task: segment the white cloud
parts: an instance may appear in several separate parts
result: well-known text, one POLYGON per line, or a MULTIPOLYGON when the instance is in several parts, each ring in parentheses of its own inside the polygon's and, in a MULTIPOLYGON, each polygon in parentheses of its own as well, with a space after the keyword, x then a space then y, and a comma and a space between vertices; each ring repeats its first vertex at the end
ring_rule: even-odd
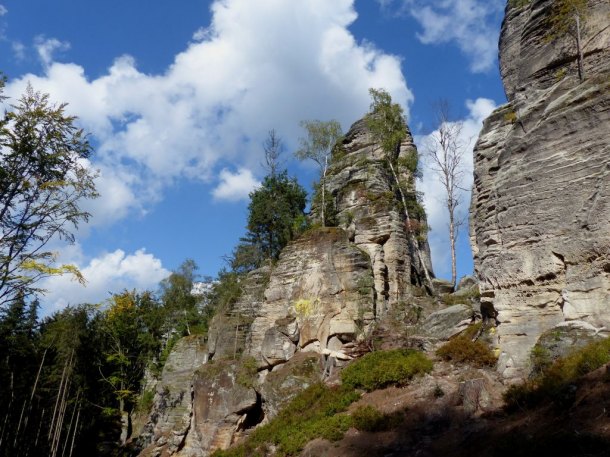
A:
POLYGON ((6 15, 8 12, 7 8, 4 5, 0 4, 0 17, 6 15))
POLYGON ((13 42, 11 45, 12 50, 15 57, 18 61, 21 61, 25 59, 26 55, 26 47, 23 43, 19 42, 13 42))
POLYGON ((156 289, 159 282, 171 273, 162 266, 161 261, 141 248, 130 255, 119 249, 110 253, 106 253, 84 264, 83 255, 78 245, 73 245, 62 251, 60 262, 67 263, 73 263, 77 265, 87 282, 84 287, 68 275, 51 277, 42 282, 41 287, 47 289, 48 293, 41 299, 42 305, 42 314, 47 315, 68 305, 76 305, 84 303, 99 303, 110 297, 110 293, 119 292, 126 288, 139 290, 156 289))
POLYGON ((221 170, 220 175, 220 184, 214 189, 212 193, 215 200, 237 201, 242 200, 247 200, 250 192, 261 185, 261 183, 255 179, 251 171, 247 169, 241 168, 235 174, 226 169, 221 170))
POLYGON ((416 36, 423 44, 436 44, 453 43, 469 58, 471 71, 476 73, 490 70, 496 62, 499 33, 499 24, 502 17, 505 5, 505 0, 402 0, 398 2, 391 0, 376 0, 382 9, 386 10, 398 3, 397 7, 398 15, 407 12, 418 21, 424 30, 416 36))
POLYGON ((70 48, 70 44, 67 42, 63 42, 55 38, 48 38, 48 39, 43 36, 38 36, 35 40, 35 48, 37 52, 42 64, 47 67, 53 62, 54 54, 58 51, 65 51, 70 48))
MULTIPOLYGON (((426 145, 430 140, 432 135, 437 135, 437 130, 427 135, 415 138, 420 153, 423 172, 422 182, 418 184, 418 189, 424 193, 424 204, 431 229, 429 233, 429 240, 435 272, 438 276, 450 277, 450 254, 448 234, 448 216, 445 204, 445 192, 431 168, 429 158, 426 154, 426 145)), ((460 232, 459 237, 468 237, 468 216, 471 190, 473 182, 473 155, 472 151, 479 135, 483 122, 496 107, 494 101, 482 97, 474 101, 467 101, 466 105, 470 114, 462 121, 462 128, 459 140, 464 147, 463 166, 463 179, 461 187, 466 190, 459 192, 461 203, 457 211, 457 219, 466 221, 460 232)))
POLYGON ((212 24, 194 33, 194 39, 163 73, 150 75, 138 71, 134 58, 127 56, 118 57, 105 74, 94 79, 87 78, 86 69, 76 63, 59 63, 52 60, 53 52, 64 48, 66 43, 53 39, 38 42, 39 56, 47 64, 42 75, 29 74, 11 82, 6 93, 18 97, 29 80, 35 89, 50 93, 55 101, 69 103, 69 112, 78 116, 84 128, 94 134, 98 144, 93 166, 101 170, 100 187, 103 197, 91 205, 95 212, 93 222, 115 220, 160 199, 165 188, 180 179, 195 179, 215 186, 217 199, 228 189, 228 175, 219 173, 218 168, 258 170, 262 154, 261 142, 272 127, 286 140, 287 146, 302 134, 298 126, 301 119, 338 119, 346 127, 369 108, 369 87, 384 87, 407 111, 413 97, 402 74, 400 58, 385 53, 368 43, 358 43, 348 29, 357 17, 353 0, 305 0, 297 2, 290 0, 217 0, 212 5, 212 24))

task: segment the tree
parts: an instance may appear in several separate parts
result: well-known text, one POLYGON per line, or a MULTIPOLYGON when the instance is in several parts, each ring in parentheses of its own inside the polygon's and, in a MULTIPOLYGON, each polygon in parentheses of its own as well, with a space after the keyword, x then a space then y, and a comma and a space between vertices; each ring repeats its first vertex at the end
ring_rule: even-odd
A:
MULTIPOLYGON (((88 221, 90 215, 80 207, 83 200, 96 197, 94 174, 86 165, 86 159, 91 155, 91 147, 84 132, 75 126, 76 117, 65 115, 65 105, 50 105, 48 96, 34 91, 29 85, 25 93, 0 120, 0 228, 2 232, 0 239, 0 305, 10 302, 18 296, 27 297, 41 290, 35 286, 41 278, 49 275, 68 273, 73 274, 79 281, 84 279, 73 265, 54 266, 55 254, 43 249, 52 238, 59 238, 71 242, 75 241, 71 230, 77 228, 79 223, 88 221)), ((0 88, 0 96, 4 83, 3 79, 0 88)))
POLYGON ((445 197, 444 201, 449 217, 449 238, 450 242, 452 275, 451 282, 455 289, 456 283, 456 242, 462 221, 456 219, 456 211, 461 202, 460 193, 464 173, 463 164, 466 152, 465 146, 461 140, 463 122, 450 122, 448 101, 440 101, 436 109, 438 129, 431 134, 425 146, 430 162, 430 168, 437 176, 444 190, 445 197))
POLYGON ((163 305, 166 316, 166 332, 170 332, 174 331, 181 336, 191 335, 193 333, 200 333, 206 329, 200 328, 202 316, 198 307, 199 299, 191 293, 194 283, 197 279, 197 273, 198 267, 194 260, 188 258, 179 267, 160 283, 161 301, 163 305))
MULTIPOLYGON (((369 112, 365 118, 366 124, 374 140, 380 145, 395 182, 396 187, 400 195, 411 245, 418 258, 426 280, 431 291, 435 290, 427 267, 424 261, 419 244, 412 229, 415 225, 412 220, 409 210, 406 187, 400 182, 395 165, 400 147, 408 132, 402 108, 399 104, 393 103, 390 94, 384 90, 370 88, 369 92, 372 98, 369 112)), ((418 166, 410 167, 410 171, 414 173, 418 166)))
POLYGON ((307 131, 307 137, 299 140, 301 145, 300 149, 295 152, 295 156, 300 160, 312 159, 319 166, 320 170, 320 174, 321 200, 322 198, 321 209, 322 225, 325 226, 326 222, 325 208, 326 204, 326 178, 329 162, 329 158, 333 149, 336 144, 343 136, 340 123, 336 120, 332 120, 325 122, 317 120, 311 121, 302 121, 301 126, 307 131))
POLYGON ((263 142, 263 147, 265 155, 265 162, 263 165, 269 174, 273 176, 277 174, 278 170, 281 165, 280 157, 284 149, 283 143, 281 137, 279 137, 274 128, 268 132, 267 139, 263 142))
POLYGON ((588 0, 556 0, 553 5, 550 19, 550 25, 549 38, 552 39, 569 35, 575 42, 577 52, 578 68, 579 78, 581 82, 585 80, 584 61, 584 56, 582 40, 582 34, 587 22, 588 12, 588 0))
POLYGON ((283 247, 298 234, 304 219, 304 211, 306 204, 306 192, 298 183, 295 178, 289 178, 286 170, 274 175, 266 175, 261 186, 250 194, 249 214, 247 226, 248 232, 244 241, 257 247, 259 254, 259 263, 267 259, 277 259, 283 247))

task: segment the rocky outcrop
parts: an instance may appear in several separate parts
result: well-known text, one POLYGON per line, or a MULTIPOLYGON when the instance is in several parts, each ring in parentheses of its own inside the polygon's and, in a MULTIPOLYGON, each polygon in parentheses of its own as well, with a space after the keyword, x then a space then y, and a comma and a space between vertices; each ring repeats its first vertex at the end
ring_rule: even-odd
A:
POLYGON ((349 235, 349 240, 369 254, 374 277, 378 314, 382 314, 389 308, 409 296, 411 285, 423 286, 424 268, 433 277, 427 234, 426 218, 423 209, 418 203, 413 170, 416 163, 417 151, 409 131, 392 159, 396 167, 400 183, 409 199, 410 225, 406 220, 395 181, 389 168, 384 152, 373 140, 364 120, 355 123, 347 133, 341 147, 336 148, 327 179, 327 191, 332 197, 338 223, 349 235), (421 261, 416 252, 417 247, 422 254, 421 261))
POLYGON ((167 358, 160 380, 157 385, 152 409, 147 423, 143 431, 138 438, 139 447, 145 450, 139 455, 154 457, 173 455, 184 447, 184 442, 190 429, 193 405, 192 398, 192 386, 194 372, 207 361, 207 346, 204 338, 197 336, 183 338, 179 340, 167 358))
POLYGON ((269 368, 288 361, 297 350, 322 352, 326 348, 330 338, 337 336, 345 341, 353 341, 375 317, 372 275, 368 254, 350 242, 346 233, 341 228, 318 228, 310 231, 292 243, 282 252, 265 293, 265 298, 251 327, 251 341, 248 352, 257 359, 261 367, 269 368))
POLYGON ((168 381, 162 381, 148 428, 147 447, 142 455, 159 456, 207 456, 215 449, 224 449, 258 423, 276 415, 282 406, 304 388, 331 375, 334 367, 346 362, 374 322, 410 296, 414 287, 423 285, 424 269, 433 277, 425 226, 425 215, 417 200, 413 174, 405 164, 416 164, 416 151, 410 133, 393 158, 402 185, 409 198, 410 225, 406 220, 393 176, 379 147, 373 143, 364 123, 360 121, 351 128, 342 144, 336 148, 328 175, 327 190, 332 199, 338 227, 313 227, 286 246, 275 264, 256 270, 233 285, 242 292, 238 300, 228 299, 211 323, 207 346, 209 363, 195 365, 175 379, 167 371, 168 381), (244 379, 244 362, 254 370, 244 379), (177 407, 175 413, 164 406, 169 401, 177 407))
POLYGON ((499 324, 497 334, 501 352, 498 368, 507 377, 522 377, 529 371, 530 351, 542 333, 567 321, 585 321, 597 328, 610 328, 610 129, 610 3, 606 0, 590 0, 588 16, 583 38, 585 45, 585 82, 580 82, 577 75, 576 53, 570 36, 549 39, 548 19, 553 2, 549 0, 534 0, 530 2, 509 2, 500 40, 501 71, 509 103, 496 110, 486 121, 475 150, 475 179, 471 210, 471 238, 481 293, 482 307, 495 310, 499 324))

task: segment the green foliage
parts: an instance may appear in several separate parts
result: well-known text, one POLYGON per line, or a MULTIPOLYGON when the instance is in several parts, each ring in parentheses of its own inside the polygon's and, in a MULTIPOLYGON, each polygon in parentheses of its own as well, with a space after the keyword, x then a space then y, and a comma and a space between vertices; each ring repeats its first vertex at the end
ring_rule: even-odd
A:
MULTIPOLYGON (((86 134, 75 126, 76 118, 65 114, 65 104, 57 106, 50 103, 48 95, 35 92, 29 85, 22 97, 0 119, 0 226, 2 233, 0 240, 0 305, 10 302, 20 296, 27 297, 41 291, 35 285, 46 276, 60 274, 74 274, 77 279, 83 279, 73 265, 55 266, 55 254, 43 249, 52 238, 60 238, 73 243, 74 236, 71 230, 89 219, 89 214, 80 207, 85 200, 97 197, 94 184, 95 174, 84 163, 92 151, 86 134)), ((0 101, 4 100, 2 93, 5 79, 0 76, 0 101)))
POLYGON ((198 268, 195 262, 191 259, 186 259, 179 267, 160 283, 160 297, 163 309, 159 311, 163 314, 164 324, 164 333, 176 332, 180 336, 184 336, 196 334, 207 334, 208 324, 213 310, 210 306, 202 308, 200 304, 201 298, 192 295, 191 291, 197 278, 196 272, 198 268))
POLYGON ((277 174, 265 176, 261 186, 250 194, 249 214, 247 226, 248 232, 244 241, 257 248, 259 255, 258 262, 252 262, 259 265, 266 259, 277 259, 283 247, 299 233, 298 231, 302 225, 304 211, 306 204, 306 192, 298 183, 295 178, 289 178, 286 171, 277 174))
POLYGON ((458 304, 468 304, 470 301, 475 300, 480 298, 480 292, 478 287, 469 290, 463 293, 443 294, 440 298, 441 302, 447 306, 452 306, 458 304))
POLYGON ((480 340, 472 341, 474 334, 478 333, 481 323, 470 326, 467 330, 451 339, 437 350, 437 355, 441 357, 442 359, 456 363, 466 363, 478 367, 493 366, 497 363, 497 358, 487 344, 480 340))
POLYGON ((257 363, 254 357, 249 356, 241 359, 237 372, 236 381, 239 384, 245 387, 251 388, 256 385, 258 369, 257 371, 257 363))
MULTIPOLYGON (((504 396, 507 409, 535 407, 540 404, 552 402, 556 406, 562 408, 571 406, 574 399, 575 385, 580 377, 610 362, 610 337, 606 339, 594 342, 576 350, 551 364, 545 363, 540 369, 539 374, 522 384, 510 386, 504 396)), ((541 354, 532 354, 533 358, 538 359, 541 354)))
POLYGON ((369 405, 366 405, 357 407, 351 414, 353 427, 361 431, 374 432, 386 431, 395 427, 399 424, 400 419, 400 415, 396 414, 384 414, 374 407, 369 405))
POLYGON ((400 144, 407 135, 407 129, 402 108, 399 104, 393 103, 390 94, 382 89, 372 89, 368 89, 372 99, 369 113, 365 118, 366 124, 372 135, 375 142, 381 145, 383 151, 387 154, 392 154, 396 152, 400 144))
POLYGON ((155 394, 154 390, 144 390, 138 399, 137 406, 137 410, 141 413, 149 413, 152 408, 155 394))
POLYGON ((359 294, 364 297, 369 297, 373 291, 374 287, 374 280, 371 275, 367 275, 359 278, 356 283, 357 290, 359 294))
POLYGON ((255 429, 244 443, 225 451, 215 451, 213 457, 263 456, 271 445, 276 446, 276 456, 290 456, 297 455, 310 440, 317 438, 323 438, 333 441, 340 439, 352 424, 352 420, 350 416, 344 413, 350 404, 359 399, 360 395, 352 389, 345 387, 330 387, 320 383, 311 386, 299 394, 273 419, 268 423, 255 429))
POLYGON ((426 373, 432 370, 433 364, 422 352, 400 349, 398 350, 372 352, 353 362, 344 369, 341 373, 342 382, 347 386, 364 389, 370 391, 383 388, 392 385, 405 385, 414 375, 426 373))

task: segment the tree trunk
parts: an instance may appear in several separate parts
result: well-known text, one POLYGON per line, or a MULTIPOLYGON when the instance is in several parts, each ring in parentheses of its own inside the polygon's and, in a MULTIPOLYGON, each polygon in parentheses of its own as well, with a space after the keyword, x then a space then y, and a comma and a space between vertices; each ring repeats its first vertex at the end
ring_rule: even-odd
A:
POLYGON ((582 47, 581 38, 581 23, 579 14, 575 14, 576 30, 576 37, 578 57, 578 70, 579 78, 580 82, 583 82, 585 78, 584 67, 584 55, 582 47))
POLYGON ((322 182, 322 200, 321 204, 322 212, 322 227, 325 227, 326 220, 325 219, 325 207, 326 203, 325 198, 325 187, 326 177, 328 165, 328 157, 325 157, 325 161, 323 169, 322 182))
POLYGON ((410 238, 419 260, 422 269, 423 269, 425 278, 428 283, 431 292, 434 293, 434 287, 426 265, 424 261, 418 244, 411 230, 411 222, 406 203, 406 198, 403 191, 401 186, 396 172, 390 158, 388 158, 388 162, 399 191, 401 198, 404 210, 406 220, 408 227, 408 234, 410 238))
POLYGON ((455 209, 451 207, 453 205, 448 205, 449 215, 449 233, 451 256, 452 277, 451 281, 454 291, 456 287, 457 276, 456 265, 456 239, 455 226, 454 215, 455 209))

